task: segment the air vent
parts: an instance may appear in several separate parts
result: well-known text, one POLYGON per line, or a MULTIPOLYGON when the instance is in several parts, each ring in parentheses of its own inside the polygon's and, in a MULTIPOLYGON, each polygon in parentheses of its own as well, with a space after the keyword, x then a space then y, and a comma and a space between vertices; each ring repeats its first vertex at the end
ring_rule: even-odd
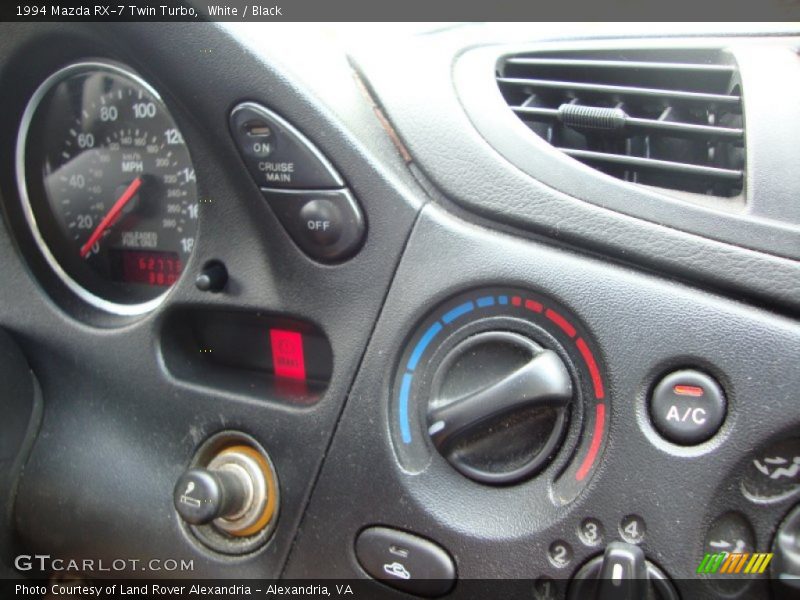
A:
POLYGON ((745 160, 741 89, 735 65, 725 62, 722 52, 702 50, 643 50, 639 51, 532 54, 507 57, 500 64, 497 80, 503 95, 511 109, 537 134, 565 154, 607 174, 630 182, 706 195, 733 197, 742 194, 745 160))

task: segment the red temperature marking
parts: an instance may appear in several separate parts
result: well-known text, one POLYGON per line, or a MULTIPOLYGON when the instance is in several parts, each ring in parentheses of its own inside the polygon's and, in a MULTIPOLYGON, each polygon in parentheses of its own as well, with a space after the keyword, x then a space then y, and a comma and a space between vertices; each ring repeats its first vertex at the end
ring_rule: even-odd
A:
POLYGON ((543 308, 542 304, 533 300, 527 299, 525 302, 525 308, 532 311, 537 312, 542 312, 543 308))
POLYGON ((602 378, 599 369, 592 353, 588 346, 582 338, 577 338, 576 343, 577 347, 585 361, 589 370, 592 380, 596 398, 600 399, 604 398, 604 388, 602 378))
POLYGON ((272 352, 274 372, 277 377, 298 380, 306 380, 306 375, 302 335, 297 332, 278 329, 270 329, 270 339, 272 352))
POLYGON ((698 386, 684 385, 675 385, 673 390, 676 395, 686 396, 699 397, 703 396, 704 392, 703 388, 698 386))
POLYGON ((604 432, 605 406, 602 402, 596 405, 596 411, 593 436, 590 445, 590 447, 584 460, 576 474, 576 481, 582 481, 586 476, 592 467, 598 453, 604 432))
POLYGON ((546 317, 558 325, 568 336, 572 338, 575 336, 576 332, 575 328, 560 314, 548 308, 545 312, 546 317))

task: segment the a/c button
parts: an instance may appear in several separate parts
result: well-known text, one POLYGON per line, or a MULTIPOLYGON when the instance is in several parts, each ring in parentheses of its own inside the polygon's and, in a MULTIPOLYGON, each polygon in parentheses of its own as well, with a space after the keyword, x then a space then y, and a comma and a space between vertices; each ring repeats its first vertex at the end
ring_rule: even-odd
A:
POLYGON ((710 439, 719 429, 726 415, 726 399, 720 386, 712 377, 699 371, 686 369, 674 372, 665 376, 654 388, 650 401, 650 415, 655 427, 664 438, 675 443, 685 445, 695 445, 710 439))

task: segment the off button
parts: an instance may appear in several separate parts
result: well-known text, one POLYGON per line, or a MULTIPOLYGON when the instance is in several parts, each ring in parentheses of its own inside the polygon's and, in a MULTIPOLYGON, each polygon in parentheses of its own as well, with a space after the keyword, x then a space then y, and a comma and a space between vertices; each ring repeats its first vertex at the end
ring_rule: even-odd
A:
POLYGON ((654 388, 650 402, 650 415, 655 427, 662 436, 668 440, 681 445, 695 445, 710 439, 719 429, 723 422, 726 414, 726 400, 720 385, 710 376, 702 372, 694 370, 680 370, 667 375, 654 388))
POLYGON ((323 246, 327 246, 335 244, 341 236, 343 221, 342 213, 335 203, 324 198, 307 202, 300 211, 299 218, 306 235, 316 244, 323 246))
POLYGON ((363 241, 365 232, 365 223, 358 204, 348 189, 334 190, 302 191, 298 190, 282 190, 262 188, 262 193, 293 240, 306 254, 316 260, 327 263, 338 262, 348 258, 356 252, 363 241))

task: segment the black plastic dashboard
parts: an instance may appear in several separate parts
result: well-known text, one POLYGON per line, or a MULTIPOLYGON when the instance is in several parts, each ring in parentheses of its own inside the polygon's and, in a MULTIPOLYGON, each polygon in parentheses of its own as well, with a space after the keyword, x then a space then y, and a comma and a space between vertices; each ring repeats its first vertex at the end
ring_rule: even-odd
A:
MULTIPOLYGON (((588 597, 611 547, 653 581, 656 598, 790 597, 798 566, 778 541, 790 528, 800 495, 800 322, 800 223, 791 152, 798 123, 794 102, 768 112, 771 77, 782 98, 800 88, 796 32, 774 27, 639 31, 568 30, 557 36, 519 26, 466 25, 364 43, 347 53, 335 43, 303 44, 300 25, 131 24, 0 24, 0 193, 2 197, 0 324, 12 340, 1 368, 14 394, 0 429, 4 512, 0 548, 9 577, 51 575, 23 570, 14 556, 40 554, 63 558, 192 560, 193 571, 168 576, 234 580, 359 580, 370 594, 467 597, 506 590, 539 598, 588 597), (80 295, 48 257, 26 213, 18 167, 18 137, 29 100, 48 77, 71 64, 84 62, 119 69, 151 86, 181 133, 196 175, 197 231, 175 283, 147 310, 114 310, 80 295), (713 199, 687 201, 588 169, 543 143, 500 101, 492 66, 503 55, 570 50, 693 47, 735 47, 741 65, 747 148, 745 209, 718 211, 713 199), (212 472, 220 455, 241 445, 263 457, 272 512, 253 530, 216 519, 192 522, 176 485, 191 467, 212 472), (700 561, 726 549, 738 554, 774 553, 765 574, 720 579, 700 561), (755 48, 779 49, 781 74, 759 70, 755 48)), ((127 175, 111 189, 136 212, 141 176, 127 175)), ((129 564, 113 576, 140 576, 129 564)))

